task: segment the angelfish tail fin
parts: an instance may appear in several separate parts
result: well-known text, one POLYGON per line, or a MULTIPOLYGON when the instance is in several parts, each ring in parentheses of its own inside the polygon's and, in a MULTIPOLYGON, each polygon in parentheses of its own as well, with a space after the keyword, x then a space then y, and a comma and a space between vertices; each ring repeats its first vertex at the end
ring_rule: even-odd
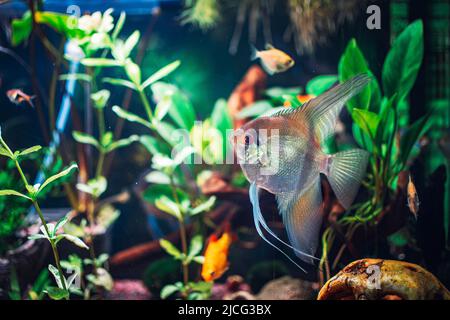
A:
POLYGON ((361 182, 365 174, 369 156, 367 151, 360 149, 353 149, 347 151, 339 152, 331 156, 327 159, 328 163, 324 172, 327 176, 330 184, 339 202, 347 209, 350 207, 357 193, 361 182))

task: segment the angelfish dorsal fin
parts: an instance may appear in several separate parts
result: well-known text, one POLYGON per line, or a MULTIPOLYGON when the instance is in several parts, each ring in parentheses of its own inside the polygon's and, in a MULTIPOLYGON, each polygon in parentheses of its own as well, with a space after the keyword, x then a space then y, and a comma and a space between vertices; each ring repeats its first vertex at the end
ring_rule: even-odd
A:
POLYGON ((269 43, 266 43, 265 45, 265 49, 268 50, 275 49, 273 45, 269 43))
POLYGON ((370 77, 365 74, 361 74, 349 80, 330 89, 317 97, 310 100, 301 107, 292 112, 289 113, 289 117, 294 118, 298 118, 302 120, 306 120, 314 129, 315 134, 319 142, 323 142, 327 138, 335 132, 335 127, 339 114, 346 102, 361 91, 370 81, 370 77))

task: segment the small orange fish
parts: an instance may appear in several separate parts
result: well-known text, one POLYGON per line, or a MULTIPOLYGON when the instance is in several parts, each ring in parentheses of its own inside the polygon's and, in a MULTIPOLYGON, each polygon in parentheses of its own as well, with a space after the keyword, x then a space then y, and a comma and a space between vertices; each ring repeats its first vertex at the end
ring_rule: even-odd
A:
POLYGON ((254 60, 260 58, 263 66, 266 71, 271 75, 285 71, 292 67, 295 63, 293 59, 289 55, 282 51, 273 47, 271 44, 266 45, 266 50, 259 51, 252 46, 251 49, 252 51, 251 60, 254 60))
POLYGON ((209 239, 207 247, 204 254, 204 262, 202 268, 201 275, 204 281, 210 282, 215 280, 219 278, 227 271, 228 267, 228 254, 231 244, 234 240, 235 236, 231 233, 229 224, 226 224, 225 230, 219 239, 216 234, 211 235, 209 239))
POLYGON ((11 102, 17 105, 19 105, 23 103, 23 102, 27 102, 34 109, 34 105, 31 100, 35 98, 35 96, 30 96, 26 94, 22 91, 18 89, 11 89, 6 92, 7 96, 11 102))
POLYGON ((420 204, 417 192, 414 183, 412 182, 411 175, 409 175, 409 179, 407 187, 407 203, 410 210, 413 214, 416 219, 418 214, 419 208, 419 204, 420 204))

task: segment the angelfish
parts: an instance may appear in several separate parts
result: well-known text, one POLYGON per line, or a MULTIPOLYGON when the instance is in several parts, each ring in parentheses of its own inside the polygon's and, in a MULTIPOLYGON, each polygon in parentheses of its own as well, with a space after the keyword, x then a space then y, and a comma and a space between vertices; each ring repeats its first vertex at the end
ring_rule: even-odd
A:
POLYGON ((271 75, 285 71, 292 67, 295 63, 293 59, 289 55, 282 51, 273 47, 271 44, 267 44, 265 50, 258 51, 255 47, 251 46, 252 53, 251 56, 251 60, 260 59, 263 67, 266 71, 268 73, 271 75))
POLYGON ((253 214, 257 231, 266 241, 287 256, 284 251, 266 238, 261 227, 279 242, 292 249, 299 258, 311 264, 315 258, 322 219, 322 198, 320 178, 321 173, 326 176, 339 202, 348 210, 355 197, 366 171, 369 153, 361 149, 353 149, 330 155, 324 153, 321 148, 321 143, 335 133, 335 126, 340 112, 347 101, 358 93, 369 83, 370 79, 367 75, 359 75, 344 83, 338 85, 321 95, 310 100, 297 109, 286 108, 270 116, 264 116, 247 123, 235 135, 234 141, 237 157, 245 176, 250 182, 250 199, 253 205, 253 214), (276 196, 279 211, 286 229, 290 244, 283 241, 274 234, 267 225, 259 207, 258 194, 259 189, 264 189, 276 196))

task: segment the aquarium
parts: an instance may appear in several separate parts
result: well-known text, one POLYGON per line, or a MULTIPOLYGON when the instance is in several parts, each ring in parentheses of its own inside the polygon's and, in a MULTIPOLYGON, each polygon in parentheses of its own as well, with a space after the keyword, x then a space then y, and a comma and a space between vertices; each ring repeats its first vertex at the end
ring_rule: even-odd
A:
MULTIPOLYGON (((114 1, 0 0, 0 300, 169 300, 183 304, 178 314, 196 313, 192 300, 210 301, 265 300, 450 300, 450 139, 450 1, 380 0, 118 0, 114 1)), ((224 312, 251 314, 251 306, 242 305, 224 312)), ((269 311, 271 305, 259 305, 259 315, 269 311)))

